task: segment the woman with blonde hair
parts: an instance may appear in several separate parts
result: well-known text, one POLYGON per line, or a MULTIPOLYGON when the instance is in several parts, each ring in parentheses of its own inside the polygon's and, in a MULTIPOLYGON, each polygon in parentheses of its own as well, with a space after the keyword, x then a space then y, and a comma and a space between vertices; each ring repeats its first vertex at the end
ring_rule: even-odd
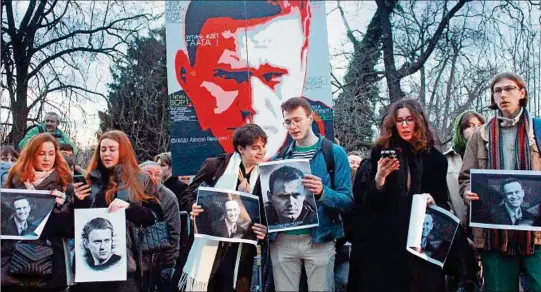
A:
POLYGON ((51 195, 56 197, 56 202, 38 241, 24 241, 19 244, 26 244, 39 245, 43 249, 51 247, 53 251, 52 266, 52 275, 35 276, 17 276, 9 273, 10 261, 16 242, 15 240, 2 240, 2 278, 1 282, 3 291, 40 291, 44 289, 62 290, 67 286, 67 276, 70 272, 70 267, 65 264, 69 253, 66 238, 73 238, 73 215, 70 210, 73 194, 73 188, 71 184, 72 177, 68 167, 60 152, 56 138, 47 133, 41 133, 31 138, 21 153, 17 161, 10 169, 5 186, 7 188, 51 191, 51 195))

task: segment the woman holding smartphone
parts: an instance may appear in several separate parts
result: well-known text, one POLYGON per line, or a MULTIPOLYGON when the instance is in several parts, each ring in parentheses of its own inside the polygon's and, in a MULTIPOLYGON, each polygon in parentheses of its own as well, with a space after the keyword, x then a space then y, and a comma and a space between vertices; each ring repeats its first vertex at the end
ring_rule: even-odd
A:
POLYGON ((406 244, 412 199, 414 194, 429 193, 428 204, 435 204, 448 210, 448 196, 446 179, 447 167, 446 157, 434 148, 434 138, 429 128, 428 122, 420 104, 413 100, 401 100, 392 104, 380 127, 380 135, 370 156, 371 166, 370 178, 366 184, 367 190, 359 190, 354 187, 354 197, 357 192, 364 191, 364 199, 360 208, 364 218, 359 223, 352 246, 351 263, 348 287, 348 291, 445 291, 443 269, 406 252, 406 244))
MULTIPOLYGON (((157 189, 152 181, 138 166, 132 145, 126 134, 120 131, 110 131, 101 135, 89 165, 88 170, 87 184, 75 183, 75 193, 74 208, 106 208, 112 213, 122 209, 125 210, 127 225, 127 245, 126 249, 128 258, 127 273, 127 280, 114 282, 97 282, 79 283, 74 287, 74 291, 116 291, 120 292, 127 291, 146 291, 152 283, 152 276, 156 274, 156 268, 152 261, 145 258, 139 258, 132 247, 137 244, 129 229, 140 226, 149 226, 155 223, 155 218, 163 218, 163 213, 158 196, 157 189)), ((140 247, 136 246, 135 250, 140 247)))

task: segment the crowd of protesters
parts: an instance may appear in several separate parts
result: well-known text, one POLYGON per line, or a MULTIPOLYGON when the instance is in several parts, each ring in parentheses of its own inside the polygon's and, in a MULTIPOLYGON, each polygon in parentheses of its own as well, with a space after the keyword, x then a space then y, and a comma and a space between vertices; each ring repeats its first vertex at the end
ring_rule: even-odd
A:
POLYGON ((541 159, 532 128, 532 119, 526 108, 528 100, 527 88, 521 77, 513 73, 500 73, 490 82, 491 109, 495 110, 495 117, 487 121, 481 114, 470 110, 462 113, 455 118, 450 149, 442 153, 439 149, 438 141, 420 102, 409 99, 399 100, 390 105, 381 121, 375 144, 367 158, 357 151, 347 153, 340 145, 332 144, 333 170, 329 170, 322 144, 329 142, 311 129, 314 118, 311 104, 304 97, 293 97, 282 103, 281 110, 291 142, 272 160, 302 158, 310 160, 311 174, 303 176, 302 186, 315 195, 319 223, 317 227, 268 234, 265 213, 261 214, 261 223, 253 223, 251 227, 258 239, 258 249, 254 245, 215 241, 191 236, 183 237, 181 211, 190 215, 185 220, 193 220, 206 211, 196 202, 198 187, 207 186, 253 194, 263 203, 258 164, 264 161, 268 137, 262 128, 254 124, 247 124, 235 130, 233 137, 234 153, 208 158, 191 181, 173 175, 171 153, 157 154, 152 161, 138 162, 129 137, 121 131, 112 130, 102 134, 86 170, 73 162, 78 150, 66 134, 58 128, 60 121, 56 113, 47 113, 43 124, 31 129, 17 146, 2 146, 0 150, 0 176, 3 188, 46 190, 55 198, 55 205, 39 239, 32 244, 46 244, 54 249, 53 274, 27 277, 9 273, 10 258, 18 241, 5 239, 1 243, 2 270, 1 283, 3 291, 337 291, 517 291, 541 291, 541 232, 492 230, 468 227, 468 203, 480 197, 470 190, 470 169, 541 170, 541 159), (74 236, 74 209, 105 208, 112 213, 124 209, 126 216, 127 281, 69 283, 72 262, 64 260, 74 236), (436 205, 452 212, 462 220, 443 269, 410 253, 405 249, 413 194, 427 194, 427 205, 436 205), (151 254, 138 253, 140 241, 129 231, 154 224, 157 219, 167 223, 170 245, 151 254), (254 267, 257 254, 261 257, 261 274, 257 276, 254 267), (381 154, 385 149, 392 149, 399 155, 388 157, 381 154))

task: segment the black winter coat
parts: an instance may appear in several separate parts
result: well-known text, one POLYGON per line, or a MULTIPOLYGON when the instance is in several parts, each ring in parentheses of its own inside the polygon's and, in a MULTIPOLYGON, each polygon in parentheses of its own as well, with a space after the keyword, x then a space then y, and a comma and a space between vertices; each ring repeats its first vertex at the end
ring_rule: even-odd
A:
POLYGON ((429 150, 416 153, 411 152, 409 144, 402 141, 393 147, 397 151, 400 164, 400 169, 387 176, 383 191, 376 190, 374 180, 377 170, 377 165, 382 148, 376 147, 372 150, 370 161, 371 165, 359 171, 369 171, 369 176, 365 173, 358 173, 353 191, 356 205, 356 217, 357 228, 354 233, 354 239, 352 246, 348 291, 445 291, 444 278, 441 268, 414 256, 407 252, 406 244, 412 200, 413 194, 430 193, 438 206, 448 209, 448 193, 446 180, 447 166, 447 159, 432 146, 429 150), (408 171, 410 176, 410 188, 407 190, 407 183, 408 171))

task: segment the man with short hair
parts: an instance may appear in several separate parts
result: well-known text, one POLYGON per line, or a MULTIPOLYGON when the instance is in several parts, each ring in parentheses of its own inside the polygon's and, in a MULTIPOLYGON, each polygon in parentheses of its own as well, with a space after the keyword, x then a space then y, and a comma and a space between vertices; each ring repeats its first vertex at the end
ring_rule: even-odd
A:
POLYGON ((52 134, 57 140, 59 144, 63 143, 68 144, 72 146, 72 152, 77 154, 77 148, 73 142, 69 138, 67 134, 58 128, 60 124, 60 119, 58 114, 54 112, 49 112, 45 114, 45 121, 42 123, 30 129, 25 135, 23 139, 19 142, 18 147, 21 151, 24 147, 32 137, 40 133, 44 133, 46 132, 52 134))
POLYGON ((282 166, 271 173, 269 180, 269 189, 267 196, 269 200, 267 206, 265 206, 267 217, 267 221, 280 224, 299 222, 303 225, 313 224, 317 223, 317 218, 315 206, 311 206, 309 200, 305 200, 306 196, 306 191, 302 184, 303 174, 299 169, 289 166, 282 166))
MULTIPOLYGON (((332 143, 313 133, 312 126, 314 119, 313 112, 309 102, 304 97, 295 97, 287 100, 281 106, 285 126, 290 136, 294 141, 287 147, 283 159, 300 158, 310 160, 311 174, 305 174, 301 182, 303 187, 314 194, 316 200, 319 223, 318 227, 274 233, 269 236, 271 243, 271 254, 275 286, 278 291, 298 291, 303 261, 306 271, 309 291, 334 291, 334 283, 335 240, 345 236, 341 220, 341 215, 350 210, 353 204, 349 164, 345 150, 336 144, 331 144, 332 158, 335 166, 332 171, 327 168, 327 163, 322 147, 323 143, 332 143)), ((278 155, 273 159, 279 159, 278 155)))
POLYGON ((502 203, 491 210, 492 219, 494 224, 517 225, 532 225, 534 220, 534 215, 521 208, 525 195, 524 190, 520 182, 514 178, 510 178, 503 181, 501 185, 501 191, 502 203))
MULTIPOLYGON (((186 48, 177 51, 174 55, 176 80, 189 100, 190 106, 186 107, 186 116, 196 116, 198 123, 185 123, 176 130, 178 137, 217 137, 216 144, 209 141, 205 142, 205 152, 211 155, 236 151, 231 143, 234 130, 247 123, 253 123, 261 126, 269 137, 267 145, 267 158, 276 154, 287 139, 287 130, 281 126, 283 119, 280 108, 281 102, 290 97, 301 95, 305 91, 308 65, 310 30, 313 14, 310 1, 191 1, 181 18, 184 19, 184 33, 186 48), (202 40, 199 36, 208 36, 202 40)), ((201 149, 199 143, 172 144, 175 156, 181 151, 186 155, 197 154, 201 149)), ((314 114, 316 131, 329 137, 333 136, 332 122, 325 120, 314 114)), ((328 106, 318 101, 311 101, 313 107, 327 114, 332 112, 328 106)))
POLYGON ((21 236, 30 235, 35 235, 34 230, 39 226, 29 221, 30 216, 32 209, 30 199, 23 196, 19 196, 14 199, 13 204, 13 217, 9 220, 5 226, 2 226, 2 234, 7 235, 17 235, 21 236))
POLYGON ((434 226, 434 219, 432 215, 426 212, 423 226, 421 244, 421 252, 425 253, 426 255, 443 263, 444 263, 450 248, 450 242, 442 239, 440 243, 436 246, 429 240, 428 236, 432 230, 434 226))
POLYGON ((227 200, 224 205, 226 213, 225 219, 224 221, 227 231, 226 233, 228 238, 242 238, 246 230, 241 224, 240 217, 240 208, 239 203, 235 200, 227 200))
POLYGON ((83 243, 85 250, 85 259, 89 267, 95 270, 104 270, 116 264, 120 261, 121 257, 113 253, 113 246, 114 229, 110 221, 100 216, 89 221, 83 228, 83 243))
POLYGON ((421 242, 421 248, 424 250, 428 248, 426 247, 430 245, 430 244, 428 240, 428 236, 434 225, 432 215, 428 214, 425 214, 425 219, 423 223, 422 237, 421 242))

